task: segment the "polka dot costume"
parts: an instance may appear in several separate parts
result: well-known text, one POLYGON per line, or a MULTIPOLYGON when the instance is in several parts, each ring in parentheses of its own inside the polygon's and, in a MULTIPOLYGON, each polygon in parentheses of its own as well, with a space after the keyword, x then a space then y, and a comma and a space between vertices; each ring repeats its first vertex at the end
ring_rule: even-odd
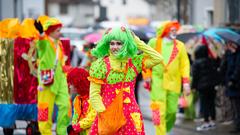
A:
MULTIPOLYGON (((142 66, 143 56, 141 55, 137 55, 137 56, 131 59, 129 59, 128 64, 128 68, 125 81, 123 85, 123 110, 125 117, 127 121, 125 125, 119 129, 119 131, 114 135, 144 135, 144 126, 142 121, 142 117, 139 106, 138 105, 135 99, 134 92, 136 77, 138 73, 142 71, 142 66)), ((124 79, 124 72, 114 71, 111 67, 110 62, 108 57, 102 59, 98 59, 95 63, 93 63, 91 68, 90 71, 90 76, 94 78, 104 80, 105 84, 102 84, 101 90, 101 94, 103 102, 106 108, 108 106, 112 103, 113 100, 119 92, 121 88, 123 77, 124 79), (102 69, 101 71, 98 69, 102 69)), ((98 133, 98 118, 97 116, 91 128, 90 135, 97 135, 98 133)))

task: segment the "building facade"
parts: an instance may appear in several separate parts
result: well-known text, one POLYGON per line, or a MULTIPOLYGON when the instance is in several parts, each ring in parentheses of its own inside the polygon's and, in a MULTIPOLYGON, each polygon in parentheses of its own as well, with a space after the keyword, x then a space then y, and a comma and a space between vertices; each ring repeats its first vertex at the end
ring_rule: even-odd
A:
POLYGON ((45 12, 44 8, 45 2, 45 0, 0 0, 0 20, 7 18, 18 18, 21 20, 23 20, 25 18, 36 18, 40 15, 44 14, 45 12))
POLYGON ((49 16, 53 16, 59 18, 63 23, 66 26, 85 27, 93 24, 95 20, 94 19, 94 8, 95 4, 93 1, 89 0, 47 0, 47 13, 49 16))

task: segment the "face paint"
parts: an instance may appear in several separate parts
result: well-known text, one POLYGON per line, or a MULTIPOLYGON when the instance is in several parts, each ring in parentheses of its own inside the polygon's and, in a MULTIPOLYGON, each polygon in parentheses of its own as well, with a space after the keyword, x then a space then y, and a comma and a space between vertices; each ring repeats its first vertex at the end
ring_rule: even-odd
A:
POLYGON ((172 39, 176 39, 176 34, 170 34, 169 38, 170 37, 172 39))
POLYGON ((172 27, 170 31, 169 36, 171 39, 176 39, 177 33, 176 28, 174 27, 172 27))
POLYGON ((110 43, 110 50, 113 55, 117 55, 117 54, 122 47, 123 45, 121 41, 116 40, 112 40, 110 43))

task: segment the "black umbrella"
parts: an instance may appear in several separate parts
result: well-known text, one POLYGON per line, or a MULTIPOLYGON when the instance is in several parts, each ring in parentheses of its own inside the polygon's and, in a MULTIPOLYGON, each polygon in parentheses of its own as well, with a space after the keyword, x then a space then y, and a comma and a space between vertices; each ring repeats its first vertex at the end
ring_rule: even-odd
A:
POLYGON ((196 36, 197 36, 201 33, 185 33, 177 35, 177 39, 185 43, 189 40, 196 36))
POLYGON ((233 42, 238 45, 240 45, 240 34, 237 33, 233 31, 225 32, 227 31, 223 32, 218 32, 216 33, 224 39, 224 40, 233 42))
POLYGON ((136 36, 137 36, 146 43, 150 40, 149 39, 145 32, 141 31, 142 30, 137 30, 133 29, 132 31, 134 32, 136 36))

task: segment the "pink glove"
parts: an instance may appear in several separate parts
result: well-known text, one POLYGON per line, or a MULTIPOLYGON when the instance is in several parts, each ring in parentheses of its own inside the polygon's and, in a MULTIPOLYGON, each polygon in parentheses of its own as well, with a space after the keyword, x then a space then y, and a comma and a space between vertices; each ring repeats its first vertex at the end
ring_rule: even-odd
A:
POLYGON ((158 110, 152 110, 152 118, 153 124, 158 126, 159 124, 160 126, 160 111, 158 110))
POLYGON ((82 131, 81 127, 80 129, 80 124, 78 122, 77 124, 73 124, 72 126, 74 131, 78 133, 82 131))
POLYGON ((179 99, 179 104, 180 108, 187 108, 188 107, 188 103, 185 96, 181 96, 179 99))

